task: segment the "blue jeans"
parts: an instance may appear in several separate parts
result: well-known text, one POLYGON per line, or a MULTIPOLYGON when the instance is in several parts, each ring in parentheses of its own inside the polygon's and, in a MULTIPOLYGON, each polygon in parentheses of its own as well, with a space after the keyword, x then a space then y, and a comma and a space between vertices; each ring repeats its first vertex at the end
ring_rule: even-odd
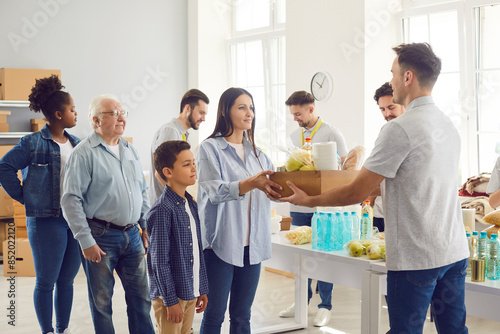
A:
POLYGON ((68 327, 73 299, 73 283, 80 266, 80 249, 61 212, 59 217, 51 217, 43 218, 27 217, 27 227, 28 237, 32 251, 36 276, 36 280, 33 298, 34 306, 41 329, 43 333, 53 332, 52 320, 54 307, 56 318, 56 330, 61 333, 68 327), (55 294, 53 293, 55 285, 55 294))
POLYGON ((445 333, 456 334, 469 333, 466 324, 466 311, 464 302, 466 269, 468 258, 449 265, 433 269, 409 271, 388 271, 387 278, 387 297, 391 334, 408 333, 422 333, 424 323, 429 303, 432 303, 432 310, 435 321, 435 325, 438 333, 445 333))
POLYGON ((82 254, 82 262, 87 278, 89 301, 94 327, 96 334, 111 334, 115 333, 112 320, 112 299, 114 284, 113 272, 116 271, 122 283, 125 294, 125 298, 127 305, 127 310, 129 333, 154 334, 154 331, 150 316, 151 302, 150 298, 144 247, 138 228, 133 228, 125 232, 111 228, 106 230, 105 226, 95 222, 88 222, 92 235, 98 245, 106 254, 102 258, 100 263, 93 262, 84 259, 82 254))
POLYGON ((385 222, 384 218, 374 217, 373 220, 373 226, 378 228, 379 233, 380 232, 384 232, 385 228, 385 222))
POLYGON ((251 333, 250 325, 251 309, 260 277, 261 264, 249 265, 249 247, 247 246, 244 251, 244 266, 240 267, 234 266, 223 261, 218 257, 212 249, 204 249, 204 257, 206 265, 209 286, 208 301, 207 308, 204 313, 199 334, 209 334, 220 333, 222 322, 223 324, 229 293, 230 295, 229 307, 230 323, 230 334, 247 334, 251 333))
MULTIPOLYGON (((332 307, 332 303, 331 303, 334 284, 330 283, 321 281, 318 280, 317 285, 321 301, 317 308, 325 308, 331 311, 332 307)), ((290 216, 292 217, 292 224, 296 226, 311 226, 311 222, 313 215, 313 213, 290 212, 290 216)), ((312 290, 311 285, 312 280, 308 278, 308 304, 313 294, 312 290)))

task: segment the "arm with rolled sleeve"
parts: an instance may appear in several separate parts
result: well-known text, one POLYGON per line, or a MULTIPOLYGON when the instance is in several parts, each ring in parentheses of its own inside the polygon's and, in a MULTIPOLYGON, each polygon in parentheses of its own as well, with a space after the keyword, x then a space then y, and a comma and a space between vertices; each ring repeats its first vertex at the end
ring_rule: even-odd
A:
POLYGON ((23 186, 18 178, 17 174, 18 170, 21 170, 30 165, 30 147, 29 138, 23 137, 17 145, 16 145, 4 155, 0 161, 0 183, 9 196, 24 205, 23 190, 23 186))
POLYGON ((215 146, 218 144, 213 144, 206 141, 200 145, 199 150, 198 162, 199 180, 199 187, 204 189, 208 196, 212 204, 217 204, 233 200, 243 199, 245 195, 239 195, 239 184, 241 180, 228 182, 223 180, 219 161, 221 157, 216 153, 215 146))
POLYGON ((149 244, 149 250, 151 257, 151 266, 158 289, 165 306, 171 306, 178 303, 178 299, 172 274, 170 263, 170 252, 171 244, 170 239, 172 219, 172 213, 160 204, 152 207, 147 219, 150 233, 149 244))
POLYGON ((74 236, 80 243, 82 251, 96 244, 89 228, 84 210, 84 202, 86 199, 86 195, 92 181, 91 157, 86 154, 87 152, 83 150, 74 150, 67 161, 65 168, 65 176, 63 186, 63 195, 61 200, 61 204, 64 216, 74 236))

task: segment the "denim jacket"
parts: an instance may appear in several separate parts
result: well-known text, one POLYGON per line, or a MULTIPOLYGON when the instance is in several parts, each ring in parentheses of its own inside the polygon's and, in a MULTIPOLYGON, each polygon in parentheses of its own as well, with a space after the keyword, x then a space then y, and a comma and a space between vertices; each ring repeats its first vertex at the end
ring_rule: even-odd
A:
MULTIPOLYGON (((25 204, 26 216, 35 217, 48 217, 53 216, 58 217, 60 214, 60 176, 61 170, 60 147, 52 138, 49 128, 46 124, 42 130, 28 135, 21 138, 20 142, 8 152, 4 156, 0 161, 0 184, 11 197, 21 203, 25 204), (21 170, 23 182, 22 186, 17 176, 18 170, 21 170)), ((74 147, 81 141, 78 138, 70 134, 65 131, 64 133, 74 147)))

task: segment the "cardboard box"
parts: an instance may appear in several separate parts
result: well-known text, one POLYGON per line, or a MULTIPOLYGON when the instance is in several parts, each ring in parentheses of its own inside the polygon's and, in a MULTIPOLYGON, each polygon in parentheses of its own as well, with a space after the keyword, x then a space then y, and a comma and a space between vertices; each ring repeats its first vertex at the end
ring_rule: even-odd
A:
POLYGON ((1 68, 0 69, 0 99, 5 100, 27 101, 32 88, 35 84, 35 80, 38 79, 48 77, 53 74, 57 75, 60 79, 61 75, 61 70, 31 69, 1 68))
POLYGON ((12 217, 14 214, 14 200, 5 192, 4 188, 0 187, 0 217, 12 217))
MULTIPOLYGON (((2 244, 4 240, 6 240, 8 235, 15 235, 16 233, 15 227, 14 223, 12 219, 7 219, 3 218, 5 219, 0 219, 0 244, 2 244)), ((3 247, 0 247, 0 255, 3 254, 3 247)))
POLYGON ((133 144, 133 138, 131 137, 123 137, 125 140, 132 144, 133 144))
POLYGON ((27 227, 25 226, 16 226, 15 229, 15 233, 17 238, 28 238, 27 233, 27 227))
POLYGON ((26 227, 26 217, 23 212, 23 214, 21 215, 14 215, 14 221, 16 226, 19 227, 26 227))
POLYGON ((3 242, 4 276, 35 277, 34 261, 28 239, 24 238, 18 239, 8 239, 3 242))
POLYGON ((281 231, 288 230, 290 230, 291 224, 293 219, 291 218, 293 217, 282 216, 281 225, 281 231))
POLYGON ((15 146, 13 145, 0 145, 0 158, 2 158, 5 154, 6 153, 15 146))
POLYGON ((0 123, 7 123, 7 116, 10 115, 11 115, 11 111, 8 111, 0 110, 0 123))
POLYGON ((349 183, 355 179, 359 173, 359 171, 345 171, 323 170, 318 171, 304 171, 282 172, 277 172, 270 176, 271 180, 279 184, 283 187, 283 191, 281 191, 281 195, 285 197, 293 194, 292 190, 286 185, 286 181, 290 181, 303 190, 310 196, 318 195, 345 184, 349 183))
POLYGON ((0 123, 0 132, 9 132, 9 124, 5 123, 0 123))
POLYGON ((14 205, 14 216, 25 216, 25 206, 17 201, 13 200, 14 205))

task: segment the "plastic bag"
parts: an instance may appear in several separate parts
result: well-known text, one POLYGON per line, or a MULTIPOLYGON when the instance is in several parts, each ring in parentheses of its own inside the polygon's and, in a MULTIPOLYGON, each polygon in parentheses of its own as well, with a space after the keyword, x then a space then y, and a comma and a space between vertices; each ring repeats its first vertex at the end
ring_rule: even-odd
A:
POLYGON ((310 243, 312 239, 312 231, 311 227, 307 226, 301 226, 297 228, 289 231, 285 234, 285 236, 291 244, 295 244, 298 245, 308 243, 310 243))
POLYGON ((286 162, 285 167, 287 171, 308 170, 314 170, 314 168, 311 157, 311 151, 299 148, 296 148, 289 150, 288 157, 286 162))

